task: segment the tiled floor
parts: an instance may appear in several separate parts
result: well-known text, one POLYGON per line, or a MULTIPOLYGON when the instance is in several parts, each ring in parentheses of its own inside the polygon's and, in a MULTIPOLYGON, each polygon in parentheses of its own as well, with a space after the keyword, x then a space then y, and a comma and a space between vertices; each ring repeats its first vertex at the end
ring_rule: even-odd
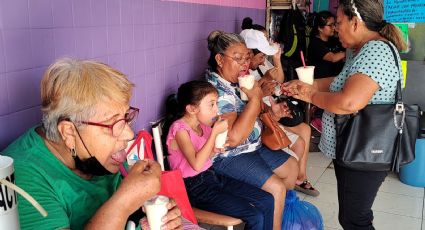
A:
MULTIPOLYGON (((425 225, 424 218, 425 214, 424 207, 424 189, 410 186, 404 184, 399 181, 398 176, 394 174, 390 174, 381 187, 376 198, 373 208, 375 218, 374 225, 377 230, 385 229, 386 230, 425 230, 425 225)), ((309 154, 308 170, 309 179, 312 183, 321 193, 318 197, 311 197, 299 193, 300 198, 313 204, 318 207, 323 217, 326 230, 338 229, 342 229, 338 222, 337 216, 338 214, 338 204, 337 197, 336 180, 333 167, 329 167, 331 161, 319 152, 313 152, 309 154)))

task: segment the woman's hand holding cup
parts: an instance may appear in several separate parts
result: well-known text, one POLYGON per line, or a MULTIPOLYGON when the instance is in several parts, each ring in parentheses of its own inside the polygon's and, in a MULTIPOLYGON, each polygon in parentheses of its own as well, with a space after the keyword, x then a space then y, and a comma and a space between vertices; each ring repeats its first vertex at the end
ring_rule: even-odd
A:
POLYGON ((216 135, 214 150, 212 151, 217 152, 222 152, 224 149, 227 137, 228 129, 228 124, 227 119, 223 119, 219 117, 217 121, 214 124, 212 131, 212 135, 216 135))
POLYGON ((241 89, 247 96, 249 101, 253 99, 258 99, 260 101, 262 99, 263 95, 262 91, 258 83, 258 82, 255 81, 253 87, 250 89, 244 88, 246 87, 241 87, 241 89))
POLYGON ((304 101, 308 103, 312 103, 312 97, 317 90, 310 84, 308 84, 298 80, 293 80, 283 84, 282 88, 283 92, 286 96, 291 96, 297 99, 304 101))
POLYGON ((114 195, 118 199, 121 206, 126 208, 129 216, 131 214, 141 207, 146 200, 154 196, 159 192, 160 188, 160 183, 161 169, 160 165, 156 162, 151 160, 142 160, 136 162, 130 170, 128 174, 123 180, 121 184, 117 190, 114 195))

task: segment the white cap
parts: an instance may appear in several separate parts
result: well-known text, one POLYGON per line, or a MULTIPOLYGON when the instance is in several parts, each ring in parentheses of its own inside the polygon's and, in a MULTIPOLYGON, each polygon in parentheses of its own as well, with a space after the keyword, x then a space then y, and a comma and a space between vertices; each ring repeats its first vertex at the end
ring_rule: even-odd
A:
POLYGON ((240 34, 244 40, 248 49, 257 49, 268 56, 276 54, 278 51, 278 47, 271 45, 268 41, 263 32, 259 31, 260 30, 248 29, 244 29, 240 34))

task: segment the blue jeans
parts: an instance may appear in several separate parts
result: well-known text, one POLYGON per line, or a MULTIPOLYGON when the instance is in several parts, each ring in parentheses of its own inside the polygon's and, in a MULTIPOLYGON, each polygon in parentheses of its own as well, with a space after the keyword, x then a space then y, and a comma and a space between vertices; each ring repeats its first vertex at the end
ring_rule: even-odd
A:
POLYGON ((213 162, 213 167, 216 172, 220 174, 226 175, 235 179, 252 185, 256 187, 261 188, 264 184, 272 175, 274 170, 282 165, 289 159, 290 155, 285 152, 281 150, 271 150, 265 146, 263 146, 255 151, 247 153, 243 153, 236 156, 218 158, 213 162))
POLYGON ((192 206, 205 210, 242 219, 245 223, 245 229, 261 230, 262 229, 268 230, 273 228, 274 199, 272 195, 255 187, 225 176, 216 174, 213 170, 209 169, 195 176, 184 179, 189 198, 192 206))

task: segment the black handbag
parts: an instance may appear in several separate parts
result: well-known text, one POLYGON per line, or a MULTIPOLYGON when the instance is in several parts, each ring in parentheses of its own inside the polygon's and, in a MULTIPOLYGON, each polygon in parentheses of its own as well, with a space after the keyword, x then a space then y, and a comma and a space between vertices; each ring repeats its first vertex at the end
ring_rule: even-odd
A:
MULTIPOLYGON (((335 115, 336 135, 337 142, 336 147, 336 160, 339 165, 356 170, 369 171, 392 171, 399 172, 400 167, 414 160, 415 156, 415 143, 418 136, 419 127, 420 111, 419 106, 415 105, 407 105, 403 103, 400 82, 401 81, 397 81, 396 104, 371 104, 356 113, 347 115, 335 115)), ((394 56, 397 66, 398 62, 392 46, 390 46, 394 56)))

